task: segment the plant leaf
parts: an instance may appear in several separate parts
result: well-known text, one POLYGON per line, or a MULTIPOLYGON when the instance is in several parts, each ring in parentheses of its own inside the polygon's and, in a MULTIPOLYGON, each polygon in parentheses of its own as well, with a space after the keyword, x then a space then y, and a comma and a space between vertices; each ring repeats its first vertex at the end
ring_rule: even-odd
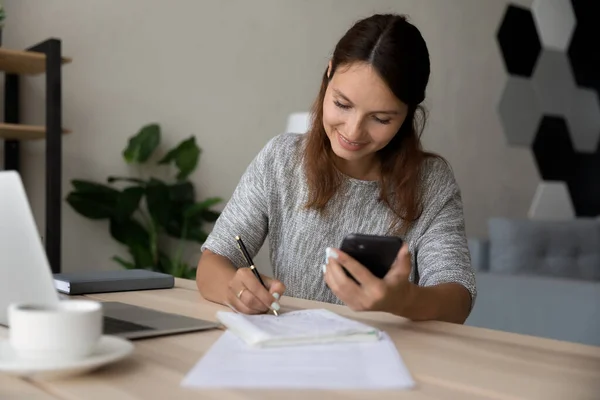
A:
POLYGON ((175 202, 183 204, 189 204, 195 202, 195 192, 194 187, 192 183, 188 181, 182 181, 169 185, 169 189, 170 199, 175 202))
POLYGON ((72 180, 71 183, 75 190, 68 194, 66 201, 75 211, 84 216, 91 219, 104 219, 112 217, 114 215, 118 197, 121 192, 107 185, 85 180, 72 180))
POLYGON ((113 218, 110 221, 110 225, 109 227, 111 236, 119 242, 130 247, 136 245, 148 248, 150 248, 150 236, 148 232, 140 223, 133 219, 119 220, 113 218))
POLYGON ((195 268, 191 268, 187 263, 181 261, 177 263, 167 258, 166 259, 165 266, 169 266, 167 267, 164 272, 168 273, 176 277, 181 278, 190 279, 190 277, 195 277, 195 268))
POLYGON ((157 124, 148 124, 141 128, 137 134, 129 139, 128 146, 123 152, 123 156, 126 162, 130 164, 133 163, 143 163, 147 161, 160 143, 160 126, 157 124))
POLYGON ((222 199, 218 197, 213 197, 204 200, 204 201, 194 204, 186 208, 184 214, 185 218, 191 219, 200 216, 207 210, 218 203, 222 202, 222 199))
POLYGON ((183 227, 182 220, 180 219, 171 218, 168 223, 165 227, 165 232, 170 236, 177 239, 181 239, 183 234, 183 227))
POLYGON ((216 222, 219 217, 220 217, 220 213, 218 212, 213 211, 209 210, 205 210, 201 215, 203 220, 210 223, 215 222, 216 222))
POLYGON ((169 151, 159 162, 159 164, 167 164, 173 161, 179 170, 177 177, 178 182, 184 180, 195 170, 200 156, 201 150, 196 143, 195 137, 193 136, 183 141, 176 147, 169 151))
POLYGON ((129 250, 135 260, 135 264, 137 268, 145 269, 149 269, 156 270, 157 267, 151 253, 150 249, 147 247, 136 245, 129 246, 129 250))
POLYGON ((66 201, 76 212, 85 217, 97 220, 110 218, 114 215, 115 209, 115 202, 105 199, 100 196, 96 197, 90 194, 72 192, 67 195, 66 201))
POLYGON ((170 195, 168 186, 164 183, 152 177, 146 188, 146 202, 148 210, 154 221, 162 227, 166 227, 169 222, 171 214, 172 204, 170 200, 170 195))
POLYGON ((196 227, 192 227, 194 228, 188 228, 188 230, 187 239, 193 241, 203 244, 206 240, 208 238, 208 234, 200 228, 196 227))
MULTIPOLYGON (((204 243, 208 235, 203 229, 203 221, 200 219, 188 219, 187 222, 187 231, 185 239, 193 241, 200 243, 204 243)), ((165 232, 170 236, 176 239, 182 239, 183 231, 183 219, 179 220, 171 218, 168 225, 165 228, 165 232)))
POLYGON ((143 186, 147 183, 143 180, 138 178, 124 177, 120 177, 110 176, 106 179, 108 183, 114 183, 120 181, 135 183, 136 183, 143 186))
POLYGON ((192 268, 190 267, 186 269, 185 272, 181 278, 195 280, 196 278, 196 272, 197 272, 196 268, 192 268))
POLYGON ((119 191, 109 186, 91 181, 79 180, 76 179, 71 181, 71 182, 76 192, 82 193, 100 195, 116 199, 117 194, 118 195, 119 191))
POLYGON ((189 269, 187 273, 187 279, 195 280, 196 279, 197 271, 197 267, 193 267, 189 269))
POLYGON ((186 276, 187 272, 190 268, 186 263, 182 262, 177 266, 177 268, 176 273, 178 278, 179 277, 182 278, 186 276))
POLYGON ((140 201, 145 191, 143 187, 136 186, 138 187, 129 187, 123 190, 119 195, 117 201, 115 213, 115 218, 122 220, 130 218, 134 212, 138 209, 140 201))
POLYGON ((165 254, 161 252, 159 255, 158 270, 165 273, 170 273, 170 272, 172 268, 172 262, 170 258, 165 254))
POLYGON ((127 269, 135 269, 136 267, 137 266, 133 263, 125 260, 118 256, 113 256, 112 259, 116 262, 120 264, 122 266, 127 269))
POLYGON ((182 238, 183 232, 182 232, 185 219, 184 214, 185 209, 194 203, 195 194, 193 185, 188 181, 183 182, 179 182, 168 186, 169 188, 171 204, 169 221, 165 228, 166 233, 173 238, 182 238))

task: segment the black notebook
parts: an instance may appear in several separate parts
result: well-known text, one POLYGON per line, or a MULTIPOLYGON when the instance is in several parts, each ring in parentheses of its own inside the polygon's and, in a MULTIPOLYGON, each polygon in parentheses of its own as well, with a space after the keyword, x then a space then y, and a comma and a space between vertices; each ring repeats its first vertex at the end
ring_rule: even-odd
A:
POLYGON ((81 295, 85 294, 128 291, 158 289, 172 288, 174 285, 174 278, 172 275, 141 269, 123 269, 125 270, 105 271, 85 271, 66 273, 60 273, 54 274, 54 281, 56 289, 62 293, 70 295, 81 295))

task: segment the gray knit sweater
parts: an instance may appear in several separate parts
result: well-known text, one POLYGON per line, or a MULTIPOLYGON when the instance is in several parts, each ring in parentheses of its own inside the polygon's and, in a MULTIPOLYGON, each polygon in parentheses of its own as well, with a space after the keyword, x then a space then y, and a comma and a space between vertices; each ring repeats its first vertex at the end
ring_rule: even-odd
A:
MULTIPOLYGON (((350 233, 387 234, 393 213, 379 200, 379 183, 346 177, 341 191, 329 202, 327 215, 303 208, 307 199, 308 189, 302 166, 302 149, 304 134, 282 134, 271 139, 250 164, 202 248, 227 257, 238 267, 247 266, 235 242, 235 235, 241 236, 253 258, 268 237, 270 256, 274 277, 286 284, 286 296, 342 304, 325 283, 320 266, 324 263, 326 246, 339 247, 344 236, 350 233)), ((410 279, 414 281, 414 266, 418 267, 419 285, 428 286, 449 282, 463 284, 470 292, 474 303, 476 295, 475 277, 471 267, 465 229, 460 191, 449 167, 442 160, 429 161, 423 175, 424 207, 422 215, 403 239, 409 244, 413 268, 410 279)))

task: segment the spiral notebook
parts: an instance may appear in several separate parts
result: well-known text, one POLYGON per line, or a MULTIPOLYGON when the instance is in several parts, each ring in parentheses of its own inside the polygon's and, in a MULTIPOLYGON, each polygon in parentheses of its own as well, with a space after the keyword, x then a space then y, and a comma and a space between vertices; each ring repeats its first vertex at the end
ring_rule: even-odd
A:
POLYGON ((254 347, 271 347, 310 344, 317 344, 333 342, 350 342, 373 341, 379 340, 381 336, 381 331, 373 327, 341 316, 325 309, 314 309, 294 311, 277 315, 247 315, 238 313, 221 311, 217 312, 217 319, 232 333, 241 339, 247 344, 254 347))

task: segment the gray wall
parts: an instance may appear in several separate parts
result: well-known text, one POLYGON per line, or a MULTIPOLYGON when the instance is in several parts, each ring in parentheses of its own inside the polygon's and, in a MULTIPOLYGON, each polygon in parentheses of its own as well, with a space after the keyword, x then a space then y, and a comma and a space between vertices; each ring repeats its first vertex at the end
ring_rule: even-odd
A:
MULTIPOLYGON (((289 113, 308 109, 316 93, 319 81, 335 43, 354 20, 376 12, 392 11, 409 14, 428 42, 432 63, 432 75, 426 102, 431 114, 423 140, 427 149, 439 152, 451 162, 463 191, 468 234, 485 235, 488 216, 526 216, 539 179, 530 150, 508 147, 495 108, 508 77, 494 39, 507 2, 498 0, 317 0, 310 1, 252 0, 175 1, 143 0, 71 1, 4 0, 8 20, 4 31, 4 46, 21 49, 52 36, 62 38, 64 53, 73 58, 73 63, 64 67, 64 125, 74 132, 64 138, 64 195, 72 178, 105 179, 108 174, 128 174, 120 155, 127 137, 152 120, 161 123, 169 146, 194 133, 204 150, 198 172, 193 177, 200 195, 229 197, 245 167, 268 139, 282 131, 289 113)), ((83 219, 64 204, 63 270, 118 268, 109 258, 124 251, 110 239, 106 225, 83 219)), ((39 228, 44 230, 44 142, 24 145, 23 175, 39 228)), ((43 97, 44 81, 41 77, 23 79, 23 121, 42 124, 44 116, 43 97)), ((269 264, 264 250, 256 260, 265 270, 269 264)), ((188 256, 198 257, 197 247, 188 256)), ((530 6, 530 1, 512 2, 530 6)))

